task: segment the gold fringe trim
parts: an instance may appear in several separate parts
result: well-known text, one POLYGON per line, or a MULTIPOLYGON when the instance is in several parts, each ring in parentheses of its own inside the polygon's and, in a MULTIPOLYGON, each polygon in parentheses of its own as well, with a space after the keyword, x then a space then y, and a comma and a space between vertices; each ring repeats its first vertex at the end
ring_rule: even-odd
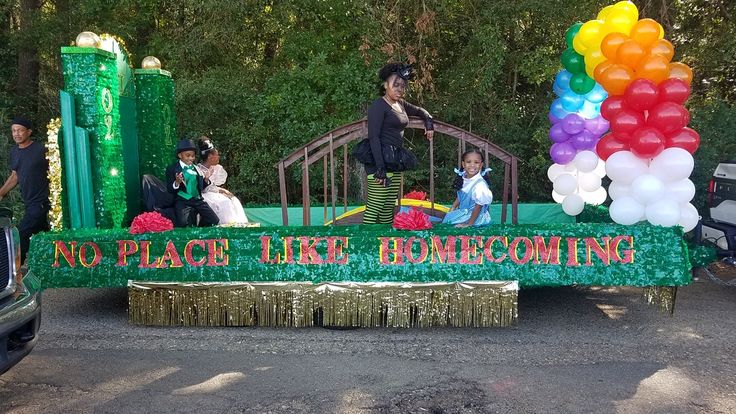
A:
POLYGON ((349 282, 313 284, 309 282, 219 283, 188 283, 140 282, 129 281, 129 321, 134 324, 168 326, 249 326, 300 327, 319 326, 345 328, 360 327, 428 327, 436 326, 477 327, 511 326, 517 318, 518 281, 479 281, 456 283, 353 283, 349 282))
POLYGON ((643 289, 643 295, 648 304, 653 305, 657 305, 662 312, 666 311, 673 315, 677 291, 677 286, 650 286, 643 289))

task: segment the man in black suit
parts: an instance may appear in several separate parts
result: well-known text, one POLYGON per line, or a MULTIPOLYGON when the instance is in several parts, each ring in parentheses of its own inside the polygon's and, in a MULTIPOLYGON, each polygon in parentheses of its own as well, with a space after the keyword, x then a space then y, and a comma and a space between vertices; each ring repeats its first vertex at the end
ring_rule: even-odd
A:
POLYGON ((196 146, 192 140, 179 140, 176 150, 178 160, 166 168, 167 190, 175 195, 174 205, 177 221, 176 226, 184 227, 198 224, 195 216, 199 215, 199 227, 210 226, 219 224, 219 218, 203 199, 201 195, 202 191, 209 182, 208 171, 204 177, 198 171, 194 165, 196 150, 196 146))

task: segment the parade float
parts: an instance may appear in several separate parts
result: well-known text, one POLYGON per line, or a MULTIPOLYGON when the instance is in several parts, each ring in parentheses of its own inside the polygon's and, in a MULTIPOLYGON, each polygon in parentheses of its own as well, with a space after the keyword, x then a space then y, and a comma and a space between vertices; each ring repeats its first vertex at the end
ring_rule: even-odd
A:
MULTIPOLYGON (((399 199, 395 226, 361 225, 361 209, 348 207, 350 148, 367 135, 366 120, 359 120, 319 136, 279 161, 273 170, 281 192, 280 220, 251 208, 248 214, 264 225, 255 227, 172 228, 150 203, 142 203, 141 179, 162 178, 166 165, 172 161, 177 138, 172 77, 153 56, 145 58, 141 69, 132 69, 122 43, 113 37, 81 33, 75 46, 61 48, 65 87, 61 93, 61 119, 49 123, 48 156, 50 164, 52 231, 33 236, 28 265, 47 288, 84 287, 128 287, 130 322, 147 325, 397 327, 452 326, 506 326, 516 321, 518 289, 548 286, 643 286, 648 298, 672 309, 677 287, 691 283, 691 266, 683 236, 698 220, 690 201, 695 188, 688 185, 698 133, 686 127, 689 117, 682 106, 689 93, 690 71, 684 64, 671 62, 673 49, 658 22, 639 18, 633 2, 619 2, 602 10, 596 19, 570 27, 562 62, 565 68, 554 81, 557 98, 550 108, 553 197, 560 204, 534 205, 517 204, 518 158, 486 138, 437 120, 435 139, 456 139, 459 154, 472 145, 503 166, 503 189, 496 189, 495 224, 484 228, 457 228, 436 224, 448 208, 434 202, 434 143, 429 143, 430 194, 399 199), (302 189, 299 207, 289 206, 287 180, 300 176, 302 189), (310 173, 322 177, 322 207, 312 207, 310 173), (584 204, 601 205, 609 195, 614 202, 593 220, 584 219, 584 204), (606 173, 612 181, 607 193, 600 183, 606 173)), ((422 128, 417 119, 409 127, 422 128)))

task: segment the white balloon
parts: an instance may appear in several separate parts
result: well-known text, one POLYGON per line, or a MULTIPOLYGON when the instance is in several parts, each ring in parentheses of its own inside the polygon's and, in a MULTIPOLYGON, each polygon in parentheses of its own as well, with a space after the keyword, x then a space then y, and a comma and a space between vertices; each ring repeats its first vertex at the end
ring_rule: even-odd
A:
POLYGON ((552 197, 555 202, 561 204, 565 198, 566 197, 558 193, 553 190, 552 193, 552 197))
POLYGON ((577 168, 574 163, 575 162, 569 162, 569 163, 564 165, 564 170, 569 173, 573 173, 577 172, 577 168))
POLYGON ((665 185, 660 179, 650 174, 644 174, 634 179, 631 185, 631 194, 640 204, 647 205, 651 204, 661 199, 665 193, 665 185))
POLYGON ((670 227, 678 224, 680 217, 680 207, 678 203, 671 199, 665 198, 646 206, 646 218, 648 222, 654 225, 659 225, 665 227, 670 227))
POLYGON ((667 197, 672 199, 676 201, 681 204, 684 203, 689 203, 694 197, 696 189, 694 183, 686 178, 681 180, 676 181, 665 184, 665 190, 667 197))
POLYGON ((622 184, 616 181, 612 181, 608 189, 608 193, 612 200, 615 200, 621 197, 627 196, 631 196, 631 187, 627 185, 622 184))
POLYGON ((694 166, 694 161, 692 155, 687 151, 681 148, 673 147, 664 150, 651 161, 649 168, 649 173, 658 177, 665 182, 671 182, 680 180, 689 177, 693 170, 694 166))
POLYGON ((595 152, 589 151, 580 151, 574 158, 573 162, 578 170, 582 172, 591 172, 596 168, 599 159, 595 152))
POLYGON ((690 231, 696 227, 700 219, 699 213, 695 207, 690 203, 685 204, 680 204, 680 218, 678 222, 678 225, 682 226, 684 231, 686 232, 690 231))
POLYGON ((599 159, 597 165, 593 171, 593 173, 602 178, 606 175, 606 171, 605 166, 606 164, 604 160, 599 159))
POLYGON ((645 211, 644 206, 638 203, 633 197, 623 196, 613 201, 609 207, 609 213, 613 221, 619 224, 627 225, 631 225, 640 221, 645 211))
POLYGON ((646 162, 639 158, 629 151, 620 151, 611 155, 606 162, 606 173, 611 180, 618 181, 622 184, 629 185, 637 177, 648 172, 648 167, 646 162))
POLYGON ((596 190, 601 187, 601 178, 596 175, 592 173, 578 173, 578 183, 581 190, 588 192, 592 192, 596 190))
POLYGON ((560 164, 554 163, 548 168, 547 175, 550 181, 554 182, 557 177, 565 172, 564 166, 560 164))
POLYGON ((590 192, 585 191, 578 193, 582 198, 586 204, 599 205, 605 202, 607 197, 607 192, 603 187, 599 187, 597 190, 590 192))
POLYGON ((566 196, 571 194, 575 192, 577 188, 577 180, 573 175, 569 174, 563 174, 558 176, 553 183, 553 189, 561 195, 566 196))
POLYGON ((562 204, 563 211, 567 214, 571 216, 575 216, 579 214, 583 211, 584 206, 584 202, 581 196, 577 194, 572 194, 567 196, 566 196, 562 204))

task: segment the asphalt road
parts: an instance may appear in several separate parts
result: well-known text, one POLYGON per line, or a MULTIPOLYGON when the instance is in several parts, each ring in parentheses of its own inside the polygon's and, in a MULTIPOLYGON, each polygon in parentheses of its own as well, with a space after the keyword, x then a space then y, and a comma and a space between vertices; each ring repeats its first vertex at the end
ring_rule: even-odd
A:
POLYGON ((127 292, 119 289, 63 289, 44 292, 42 328, 38 344, 31 355, 0 378, 0 413, 162 413, 315 412, 514 413, 519 412, 736 413, 736 287, 724 287, 703 278, 678 292, 676 312, 672 318, 645 304, 638 288, 568 288, 525 290, 520 293, 519 322, 513 328, 483 329, 366 329, 339 331, 317 328, 295 329, 257 328, 170 328, 133 326, 127 323, 127 292))

